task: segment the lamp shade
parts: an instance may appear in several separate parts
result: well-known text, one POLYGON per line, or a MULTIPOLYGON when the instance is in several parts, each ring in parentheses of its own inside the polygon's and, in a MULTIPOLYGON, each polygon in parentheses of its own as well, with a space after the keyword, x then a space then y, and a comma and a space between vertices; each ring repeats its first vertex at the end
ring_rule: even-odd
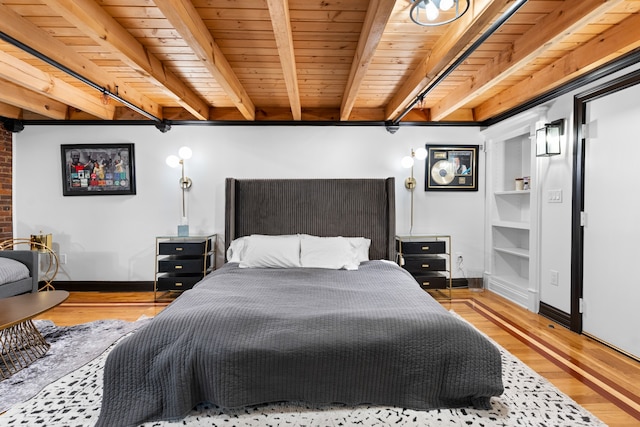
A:
POLYGON ((166 164, 173 168, 178 167, 180 163, 180 159, 179 157, 174 155, 171 155, 166 158, 166 164))

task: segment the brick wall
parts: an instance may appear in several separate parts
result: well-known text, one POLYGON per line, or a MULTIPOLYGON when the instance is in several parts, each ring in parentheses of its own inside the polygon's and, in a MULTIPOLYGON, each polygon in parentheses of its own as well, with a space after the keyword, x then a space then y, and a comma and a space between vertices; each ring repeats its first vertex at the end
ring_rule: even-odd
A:
POLYGON ((0 242, 12 238, 12 172, 12 132, 6 131, 0 121, 0 242))

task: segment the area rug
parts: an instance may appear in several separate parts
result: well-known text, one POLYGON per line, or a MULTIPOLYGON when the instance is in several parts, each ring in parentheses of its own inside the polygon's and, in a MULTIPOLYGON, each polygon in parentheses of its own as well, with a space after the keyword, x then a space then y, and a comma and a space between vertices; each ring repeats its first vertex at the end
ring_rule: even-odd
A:
MULTIPOLYGON (((213 405, 202 404, 197 407, 183 420, 171 422, 166 421, 143 424, 144 427, 198 426, 274 426, 278 427, 345 426, 472 426, 560 426, 564 427, 595 426, 605 426, 602 422, 504 349, 494 342, 501 352, 503 364, 504 395, 492 399, 492 410, 479 410, 467 408, 426 411, 417 411, 400 408, 382 407, 311 406, 300 404, 271 404, 254 406, 235 411, 223 411, 213 405)), ((16 405, 0 418, 0 426, 44 425, 49 426, 92 426, 96 423, 100 408, 104 363, 109 351, 105 351, 97 358, 48 386, 32 399, 20 405, 16 405)))
POLYGON ((34 396, 47 385, 80 367, 100 355, 119 338, 145 324, 150 319, 146 318, 133 323, 121 320, 103 320, 72 326, 61 327, 48 320, 36 320, 32 322, 51 346, 45 355, 23 370, 0 382, 0 414, 17 403, 23 402, 34 396))

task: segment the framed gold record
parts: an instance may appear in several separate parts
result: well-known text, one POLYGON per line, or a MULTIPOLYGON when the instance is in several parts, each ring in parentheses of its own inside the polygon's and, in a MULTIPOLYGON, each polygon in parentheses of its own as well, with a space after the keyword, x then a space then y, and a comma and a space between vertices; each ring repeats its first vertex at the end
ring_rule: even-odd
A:
POLYGON ((478 154, 479 146, 433 145, 426 144, 427 154, 425 177, 425 191, 478 191, 478 154))

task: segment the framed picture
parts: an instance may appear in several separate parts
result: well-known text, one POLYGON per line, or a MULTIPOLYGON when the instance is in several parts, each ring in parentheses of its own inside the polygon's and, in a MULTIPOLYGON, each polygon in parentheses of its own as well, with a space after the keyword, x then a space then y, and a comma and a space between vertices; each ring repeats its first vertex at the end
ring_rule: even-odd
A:
POLYGON ((136 195, 135 177, 134 144, 61 144, 62 176, 63 196, 116 195, 136 195))
POLYGON ((428 155, 427 156, 425 176, 425 191, 478 191, 478 152, 479 146, 431 145, 426 145, 428 155))

